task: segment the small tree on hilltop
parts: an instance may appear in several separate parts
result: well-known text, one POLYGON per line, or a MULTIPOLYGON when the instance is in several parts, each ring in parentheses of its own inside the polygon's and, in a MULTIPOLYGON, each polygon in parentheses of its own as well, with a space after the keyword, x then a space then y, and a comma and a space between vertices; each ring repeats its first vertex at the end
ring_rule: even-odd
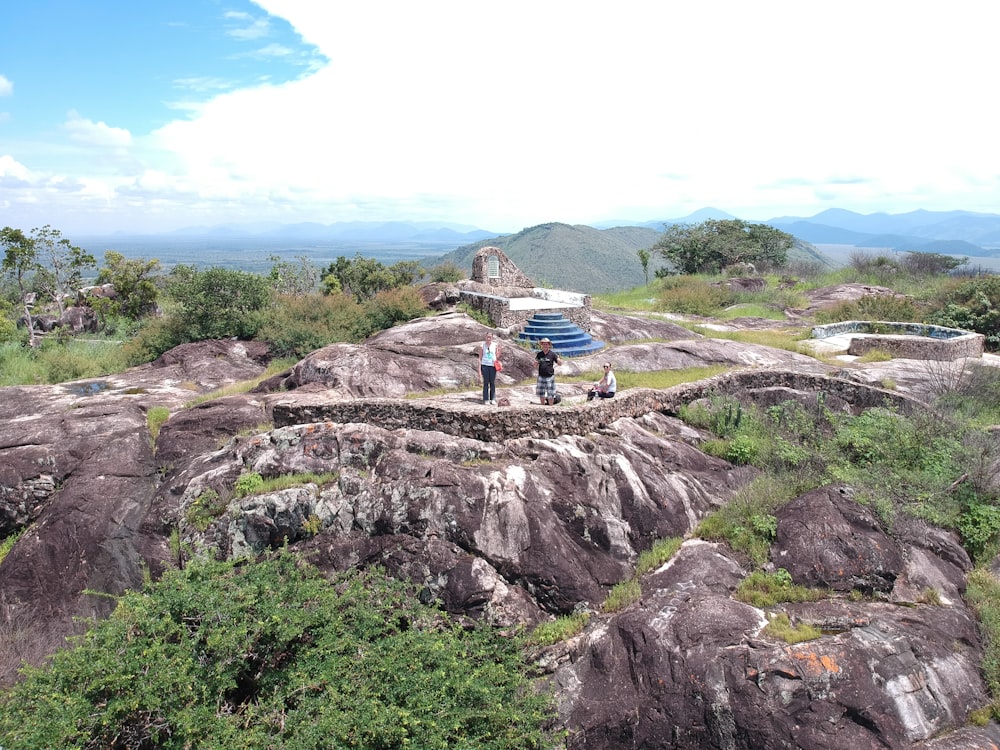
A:
POLYGON ((29 335, 29 345, 33 347, 35 343, 33 320, 29 295, 30 283, 36 264, 37 253, 33 241, 21 230, 5 226, 0 232, 0 246, 4 251, 2 266, 3 273, 11 275, 18 289, 19 299, 29 335))
POLYGON ((649 249, 639 248, 637 252, 642 268, 644 274, 645 284, 649 285, 649 264, 651 253, 649 249))
POLYGON ((751 224, 742 220, 709 220, 699 224, 675 224, 668 227, 653 249, 679 273, 687 274, 704 273, 717 273, 727 266, 739 263, 748 263, 770 266, 780 266, 786 263, 788 250, 792 247, 794 239, 791 235, 764 224, 751 224))
POLYGON ((135 320, 154 311, 159 290, 156 283, 156 277, 160 269, 160 262, 156 259, 148 260, 141 258, 130 259, 115 250, 107 250, 104 256, 104 266, 100 269, 96 280, 97 284, 112 284, 116 295, 112 298, 102 298, 94 300, 93 305, 103 317, 118 315, 135 320))
POLYGON ((84 269, 96 267, 96 260, 92 254, 72 244, 62 236, 60 231, 46 225, 41 228, 34 228, 31 233, 37 256, 36 261, 36 283, 56 304, 60 317, 65 311, 65 298, 76 292, 82 284, 82 274, 84 269))

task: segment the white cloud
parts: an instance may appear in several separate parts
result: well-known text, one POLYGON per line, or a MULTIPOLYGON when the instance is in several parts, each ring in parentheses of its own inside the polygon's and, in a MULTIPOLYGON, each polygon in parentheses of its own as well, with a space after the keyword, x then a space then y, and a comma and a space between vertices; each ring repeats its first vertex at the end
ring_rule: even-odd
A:
POLYGON ((132 138, 130 132, 126 129, 110 126, 103 122, 97 122, 81 117, 76 111, 70 111, 63 127, 68 133, 71 140, 76 143, 91 146, 118 149, 123 149, 131 146, 132 138))
MULTIPOLYGON (((611 218, 642 220, 673 217, 709 205, 755 220, 782 214, 810 215, 832 205, 862 211, 962 208, 995 212, 1000 204, 1000 151, 994 148, 992 101, 982 94, 993 66, 990 10, 974 0, 957 0, 946 12, 925 0, 750 3, 728 0, 678 4, 643 0, 614 4, 592 0, 514 0, 493 6, 456 0, 319 3, 312 0, 255 0, 270 15, 284 19, 329 62, 296 81, 235 90, 223 79, 191 78, 176 83, 198 97, 176 104, 180 118, 146 135, 71 114, 65 126, 73 142, 113 149, 120 158, 112 174, 98 162, 74 175, 108 206, 155 207, 165 218, 176 206, 178 224, 249 217, 320 221, 431 218, 510 232, 543 221, 591 222, 611 218)), ((263 19, 231 12, 227 22, 245 40, 261 39, 269 32, 263 19)), ((248 46, 247 55, 286 54, 280 45, 248 46)))
POLYGON ((14 180, 25 183, 30 183, 33 179, 31 171, 25 166, 17 161, 9 155, 0 155, 0 180, 6 182, 9 180, 14 180))
POLYGON ((269 21, 265 18, 255 18, 248 13, 231 11, 224 14, 225 20, 239 24, 230 27, 226 32, 229 36, 242 40, 253 40, 265 37, 270 33, 269 21))
POLYGON ((13 83, 4 75, 0 74, 0 96, 9 96, 13 94, 13 83))

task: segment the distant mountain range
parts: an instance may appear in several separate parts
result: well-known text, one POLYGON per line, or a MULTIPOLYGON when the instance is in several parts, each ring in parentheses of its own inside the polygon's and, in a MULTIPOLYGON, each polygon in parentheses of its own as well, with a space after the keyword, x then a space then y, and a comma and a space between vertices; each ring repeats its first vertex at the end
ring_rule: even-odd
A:
MULTIPOLYGON (((858 247, 988 257, 1000 257, 1000 215, 962 211, 941 212, 921 210, 900 214, 875 213, 865 215, 842 209, 829 209, 810 217, 781 216, 758 222, 770 225, 812 244, 838 244, 858 247)), ((705 208, 683 218, 644 222, 639 225, 662 229, 666 225, 680 223, 698 223, 710 219, 733 219, 737 217, 717 209, 705 208)))

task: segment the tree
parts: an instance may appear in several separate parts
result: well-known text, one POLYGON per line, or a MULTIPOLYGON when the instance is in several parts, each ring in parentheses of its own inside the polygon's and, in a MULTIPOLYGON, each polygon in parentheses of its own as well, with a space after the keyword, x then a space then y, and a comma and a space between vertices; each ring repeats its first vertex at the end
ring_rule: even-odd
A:
POLYGON ((168 291, 180 307, 178 314, 185 339, 189 341, 222 338, 252 339, 262 323, 261 314, 271 300, 268 279, 253 273, 216 267, 201 271, 189 266, 174 267, 168 279, 168 291))
POLYGON ((643 271, 646 285, 649 285, 649 263, 651 255, 650 250, 641 248, 637 250, 637 252, 643 271))
POLYGON ((781 266, 786 262, 788 249, 792 246, 794 239, 791 235, 764 224, 753 224, 737 219, 733 220, 709 220, 700 224, 675 224, 668 227, 653 249, 675 268, 677 272, 686 274, 703 273, 717 273, 727 266, 739 263, 749 263, 770 266, 781 266))
POLYGON ((35 339, 29 283, 36 267, 37 252, 33 241, 19 229, 4 227, 0 232, 0 245, 5 250, 2 265, 3 273, 11 275, 17 286, 29 337, 29 346, 35 346, 35 339))
POLYGON ((372 298, 379 292, 409 285, 424 275, 422 267, 416 261, 401 261, 388 268, 377 260, 363 257, 359 252, 351 261, 341 256, 325 270, 323 282, 324 292, 328 294, 338 291, 352 294, 359 303, 372 298))
POLYGON ((88 252, 71 244, 69 240, 63 237, 60 231, 47 226, 32 229, 32 239, 36 253, 36 283, 55 303, 61 317, 65 310, 65 298, 77 291, 82 284, 82 271, 96 266, 96 259, 88 252))
POLYGON ((304 256, 296 256, 297 263, 286 260, 277 255, 270 255, 269 259, 273 264, 268 276, 273 288, 278 294, 301 295, 314 292, 319 283, 320 271, 304 256))
POLYGON ((160 262, 156 259, 148 260, 141 258, 129 259, 117 251, 107 250, 104 256, 104 265, 99 271, 96 284, 111 284, 114 288, 116 295, 113 299, 103 298, 94 301, 94 306, 102 316, 119 315, 132 319, 138 319, 154 310, 159 291, 155 278, 160 268, 160 262))

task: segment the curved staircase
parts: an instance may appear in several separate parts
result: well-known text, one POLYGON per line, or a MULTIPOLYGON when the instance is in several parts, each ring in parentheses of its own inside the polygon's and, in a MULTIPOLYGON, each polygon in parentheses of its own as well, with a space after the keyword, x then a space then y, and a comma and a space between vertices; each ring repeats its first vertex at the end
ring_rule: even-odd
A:
POLYGON ((591 354, 605 347, 604 342, 593 339, 588 333, 564 317, 561 313, 541 312, 534 314, 527 322, 518 337, 518 341, 527 342, 537 350, 539 340, 547 336, 552 341, 552 349, 562 357, 573 357, 591 354))

